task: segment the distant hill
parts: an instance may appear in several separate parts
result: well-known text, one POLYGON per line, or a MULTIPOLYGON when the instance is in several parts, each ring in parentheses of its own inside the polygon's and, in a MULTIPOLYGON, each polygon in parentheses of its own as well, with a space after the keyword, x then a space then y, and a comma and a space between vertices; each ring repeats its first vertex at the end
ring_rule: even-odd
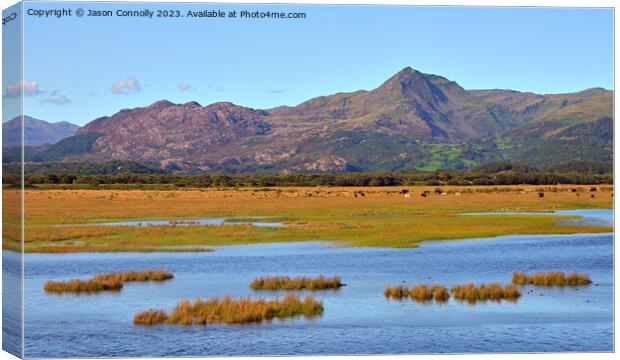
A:
POLYGON ((553 163, 568 163, 575 160, 611 163, 613 154, 613 92, 598 87, 574 93, 545 95, 507 90, 466 90, 456 83, 440 76, 422 73, 408 67, 395 74, 374 90, 335 94, 311 99, 296 106, 284 106, 271 109, 253 109, 225 102, 202 106, 195 102, 176 104, 163 100, 146 107, 122 110, 113 115, 95 119, 78 130, 76 136, 65 139, 61 146, 38 149, 32 158, 41 161, 98 162, 120 160, 157 164, 170 171, 240 173, 262 171, 295 172, 379 171, 457 169, 471 169, 478 165, 495 161, 518 162, 540 168, 553 163))
MULTIPOLYGON (((24 116, 24 145, 31 145, 53 144, 65 138, 75 135, 79 126, 64 121, 55 123, 50 123, 43 120, 36 119, 28 116, 24 116)), ((8 147, 20 145, 21 141, 21 117, 16 117, 9 121, 2 124, 3 147, 8 147)))

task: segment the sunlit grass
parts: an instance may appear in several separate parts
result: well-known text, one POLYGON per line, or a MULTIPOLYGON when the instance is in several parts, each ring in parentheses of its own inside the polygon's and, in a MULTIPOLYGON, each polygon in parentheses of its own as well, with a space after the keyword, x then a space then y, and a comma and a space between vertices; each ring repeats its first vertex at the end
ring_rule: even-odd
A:
POLYGON ((257 290, 316 290, 337 289, 344 286, 339 276, 327 277, 321 275, 315 278, 305 277, 296 277, 292 278, 288 276, 278 276, 260 277, 253 280, 250 285, 251 288, 257 290))
POLYGON ((46 292, 58 293, 71 292, 91 292, 114 291, 120 291, 123 287, 123 283, 119 281, 109 280, 88 279, 84 280, 78 279, 74 279, 66 281, 54 281, 50 280, 45 283, 44 288, 46 292))
POLYGON ((447 302, 450 296, 448 289, 443 286, 439 285, 433 285, 431 286, 422 284, 414 286, 410 291, 410 295, 412 300, 420 302, 428 302, 434 300, 438 303, 442 303, 447 302))
POLYGON ((140 281, 162 281, 173 278, 173 274, 165 270, 149 270, 145 271, 134 271, 107 273, 100 273, 89 279, 74 279, 66 281, 56 281, 50 280, 45 283, 44 290, 48 292, 60 293, 69 292, 90 292, 113 291, 120 291, 123 287, 123 282, 140 281))
POLYGON ((401 300, 404 298, 408 298, 410 293, 409 288, 403 285, 398 285, 396 286, 389 286, 384 289, 384 296, 388 298, 391 298, 401 300))
POLYGON ((503 287, 498 283, 476 285, 472 283, 469 284, 453 286, 450 291, 452 296, 458 301, 465 301, 471 304, 474 304, 480 301, 482 302, 489 301, 499 302, 503 300, 514 302, 521 297, 521 293, 516 286, 512 284, 506 285, 503 287))
POLYGON ((123 272, 105 273, 97 274, 95 277, 96 280, 111 281, 127 282, 134 281, 162 281, 170 279, 174 277, 172 272, 164 270, 148 270, 146 271, 129 271, 123 272))
MULTIPOLYGON (((430 190, 430 196, 405 198, 394 188, 285 188, 267 192, 249 188, 238 189, 176 190, 167 191, 141 190, 26 190, 25 252, 143 251, 209 251, 205 246, 318 240, 338 242, 344 246, 415 247, 422 241, 488 237, 510 234, 563 234, 613 231, 612 227, 558 225, 557 220, 567 218, 547 214, 533 215, 499 215, 457 216, 466 212, 531 211, 578 208, 611 208, 613 199, 609 197, 578 197, 565 186, 544 187, 545 199, 537 198, 537 186, 499 187, 442 187, 447 196, 434 194, 432 187, 407 187, 414 194, 430 190), (121 220, 197 218, 210 217, 244 217, 265 216, 282 220, 288 226, 262 228, 245 224, 141 227, 118 226, 98 227, 92 223, 121 220), (355 191, 364 191, 365 197, 354 197, 355 191)), ((20 240, 4 236, 4 248, 18 249, 20 240)))
POLYGON ((554 271, 546 273, 536 273, 529 275, 522 272, 513 272, 512 277, 512 281, 514 284, 525 285, 552 286, 571 286, 588 285, 592 283, 588 274, 581 274, 573 272, 568 275, 560 271, 554 271))
POLYGON ((399 300, 405 299, 409 297, 414 301, 423 303, 433 301, 433 300, 437 303, 444 303, 448 301, 450 297, 450 294, 447 288, 441 285, 431 285, 421 284, 415 286, 410 289, 403 285, 389 286, 384 289, 384 294, 387 298, 391 298, 399 300))
POLYGON ((269 300, 245 298, 234 299, 228 296, 221 299, 217 298, 206 300, 197 299, 193 302, 183 299, 169 314, 163 310, 151 309, 139 313, 134 316, 134 324, 144 325, 167 324, 196 325, 202 325, 222 323, 233 324, 258 323, 276 318, 282 319, 299 316, 311 318, 322 314, 324 309, 321 301, 315 300, 312 296, 308 296, 301 300, 298 295, 290 294, 281 299, 269 300))

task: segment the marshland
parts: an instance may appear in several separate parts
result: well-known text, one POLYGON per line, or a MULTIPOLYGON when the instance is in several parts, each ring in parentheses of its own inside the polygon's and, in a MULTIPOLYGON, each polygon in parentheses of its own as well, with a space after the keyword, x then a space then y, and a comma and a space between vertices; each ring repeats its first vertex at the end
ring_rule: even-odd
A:
MULTIPOLYGON (((575 186, 544 186, 545 197, 538 197, 539 186, 443 187, 408 187, 408 198, 397 188, 319 188, 139 190, 28 189, 24 295, 29 298, 25 310, 26 327, 37 330, 26 334, 26 356, 136 356, 249 355, 280 354, 316 354, 523 351, 610 351, 613 347, 612 278, 612 187, 599 188, 593 199, 584 185, 581 192, 571 192, 575 186), (205 328, 203 318, 191 316, 192 305, 224 300, 259 299, 269 302, 284 298, 293 292, 301 302, 309 295, 322 304, 321 316, 295 316, 243 325, 213 315, 205 328), (475 285, 499 283, 505 292, 515 270, 530 275, 541 272, 588 273, 592 286, 554 286, 518 285, 519 301, 475 301, 458 301, 450 289, 475 281, 475 285), (90 296, 54 296, 43 289, 46 281, 84 280, 130 268, 138 272, 164 268, 175 275, 170 281, 136 281, 124 284, 122 291, 103 291, 90 296), (387 301, 383 294, 387 284, 400 284, 410 293, 400 301, 387 301), (323 285, 338 276, 339 290, 316 291, 307 285, 324 273, 323 285), (98 225, 106 223, 163 220, 167 225, 130 226, 98 225), (139 313, 138 322, 179 324, 190 322, 196 326, 141 326, 133 321, 139 313), (211 225, 194 224, 195 219, 242 219, 211 225), (283 226, 253 226, 254 221, 281 223, 283 226), (182 316, 169 320, 178 304, 182 316)), ((10 249, 15 247, 10 230, 4 238, 4 261, 20 269, 10 249)))
MULTIPOLYGON (((606 185, 597 187, 596 197, 588 197, 591 186, 576 185, 542 186, 521 186, 361 187, 203 188, 173 190, 97 190, 30 188, 25 191, 26 235, 25 251, 57 253, 81 252, 162 251, 211 251, 213 247, 225 245, 305 241, 314 240, 339 242, 343 246, 371 246, 401 248, 413 247, 426 240, 477 238, 515 234, 560 234, 610 232, 611 226, 559 221, 574 219, 579 216, 551 214, 547 212, 574 209, 606 209, 612 206, 613 187, 606 185), (270 226, 263 226, 224 220, 256 218, 270 226), (218 225, 195 224, 196 219, 225 219, 218 225), (155 220, 162 221, 151 226, 125 226, 128 221, 140 224, 155 220), (495 216, 499 212, 519 212, 510 216, 495 216), (465 213, 477 213, 471 216, 457 216, 465 213), (544 199, 538 196, 541 191, 545 193, 544 199)), ((18 249, 19 231, 13 231, 10 222, 5 224, 4 249, 18 249)), ((18 191, 5 189, 5 194, 18 191)))

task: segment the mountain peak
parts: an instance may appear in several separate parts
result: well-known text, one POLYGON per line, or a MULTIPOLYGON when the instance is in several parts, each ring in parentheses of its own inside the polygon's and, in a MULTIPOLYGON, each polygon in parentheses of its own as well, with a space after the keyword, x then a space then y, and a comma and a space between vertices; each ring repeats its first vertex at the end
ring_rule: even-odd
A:
MULTIPOLYGON (((79 127, 76 125, 65 121, 61 121, 53 123, 23 115, 24 145, 31 145, 52 144, 75 134, 79 127)), ((3 124, 3 147, 19 145, 22 143, 22 117, 18 116, 3 124)))
POLYGON ((400 76, 407 75, 418 74, 422 74, 421 72, 409 66, 407 66, 398 72, 397 75, 402 75, 400 76))
POLYGON ((176 105, 170 101, 163 99, 158 101, 157 101, 150 105, 149 107, 151 108, 155 108, 166 107, 176 105))

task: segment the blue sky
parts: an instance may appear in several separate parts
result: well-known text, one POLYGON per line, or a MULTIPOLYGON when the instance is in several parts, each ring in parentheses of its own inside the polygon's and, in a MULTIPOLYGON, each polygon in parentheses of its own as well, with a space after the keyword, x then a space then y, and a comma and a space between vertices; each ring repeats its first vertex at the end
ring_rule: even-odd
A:
MULTIPOLYGON (((100 116, 110 115, 122 109, 148 105, 160 99, 181 103, 194 100, 204 105, 218 101, 230 101, 240 105, 258 108, 297 104, 310 98, 340 92, 374 88, 402 68, 410 66, 423 72, 441 75, 457 82, 467 89, 505 88, 540 93, 571 92, 593 87, 613 88, 613 11, 608 9, 434 7, 310 6, 147 4, 74 4, 26 3, 24 9, 76 8, 109 10, 178 9, 185 15, 187 10, 258 10, 307 12, 306 20, 194 19, 90 18, 86 17, 48 18, 25 17, 24 78, 31 95, 25 98, 25 114, 52 122, 64 120, 81 125, 100 116)), ((6 96, 10 78, 3 83, 5 103, 18 100, 6 96)))

